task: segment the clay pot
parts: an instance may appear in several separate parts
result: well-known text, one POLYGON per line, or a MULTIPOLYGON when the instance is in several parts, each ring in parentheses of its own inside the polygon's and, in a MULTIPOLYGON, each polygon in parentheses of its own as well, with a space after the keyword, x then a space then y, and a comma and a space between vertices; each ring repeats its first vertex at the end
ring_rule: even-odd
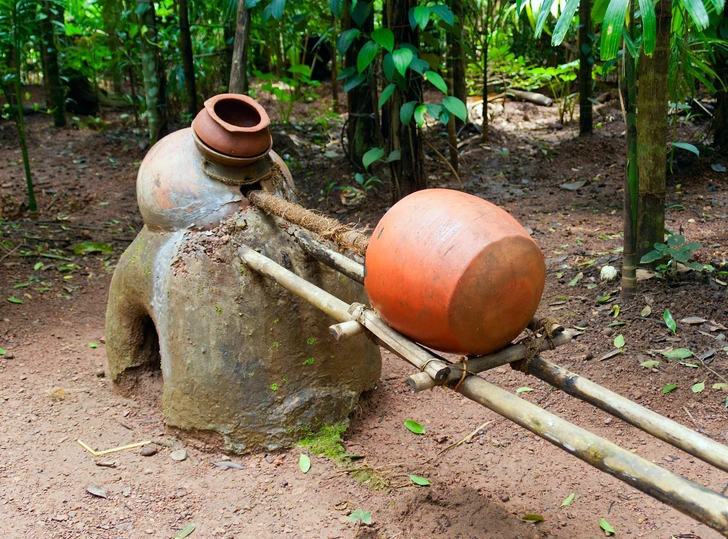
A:
POLYGON ((236 158, 254 159, 262 157, 270 150, 272 143, 269 127, 270 120, 264 108, 250 97, 238 94, 219 94, 209 99, 204 103, 204 107, 195 118, 192 127, 198 138, 214 153, 222 154, 236 158))
POLYGON ((442 351, 474 355, 490 353, 507 345, 526 327, 537 310, 545 284, 545 264, 542 252, 523 227, 505 211, 480 198, 452 190, 428 189, 407 196, 392 207, 382 218, 373 232, 366 254, 365 285, 371 304, 388 324, 406 336, 429 347, 442 351))

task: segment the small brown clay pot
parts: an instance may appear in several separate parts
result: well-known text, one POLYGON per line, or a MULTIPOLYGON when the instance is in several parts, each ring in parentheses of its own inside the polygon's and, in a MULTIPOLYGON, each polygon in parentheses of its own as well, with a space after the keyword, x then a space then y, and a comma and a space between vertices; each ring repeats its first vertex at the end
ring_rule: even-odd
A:
POLYGON ((272 141, 269 129, 270 120, 264 108, 250 97, 238 94, 219 94, 209 99, 204 103, 204 107, 195 118, 192 126, 195 133, 203 143, 215 151, 228 156, 243 158, 262 157, 271 149, 272 141))

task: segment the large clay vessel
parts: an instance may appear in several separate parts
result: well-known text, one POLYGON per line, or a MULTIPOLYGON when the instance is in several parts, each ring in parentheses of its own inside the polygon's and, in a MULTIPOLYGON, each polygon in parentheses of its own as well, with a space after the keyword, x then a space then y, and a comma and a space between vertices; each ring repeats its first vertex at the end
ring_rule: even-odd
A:
POLYGON ((407 196, 389 210, 375 228, 366 253, 365 287, 372 305, 388 324, 410 338, 437 350, 472 355, 489 353, 505 346, 525 328, 537 310, 545 284, 545 264, 542 252, 522 226, 505 211, 480 198, 452 190, 428 189, 407 196))

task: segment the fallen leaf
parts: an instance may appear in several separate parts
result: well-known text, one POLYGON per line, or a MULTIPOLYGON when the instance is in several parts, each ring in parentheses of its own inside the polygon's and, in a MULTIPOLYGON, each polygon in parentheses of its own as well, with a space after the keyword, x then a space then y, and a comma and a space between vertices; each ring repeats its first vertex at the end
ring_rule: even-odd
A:
POLYGON ((598 360, 600 361, 604 361, 612 358, 618 355, 624 351, 620 349, 614 349, 603 356, 598 360))
POLYGON ((581 188, 586 184, 586 180, 583 180, 579 181, 562 184, 559 187, 566 190, 571 191, 575 191, 581 188))
POLYGON ((520 518, 522 518, 522 520, 524 520, 536 522, 541 522, 545 520, 543 516, 538 514, 527 514, 520 518))
POLYGON ((420 435, 425 433, 425 428, 420 424, 415 421, 411 420, 405 420, 404 424, 407 429, 416 434, 420 435))
POLYGON ((183 539, 187 537, 192 534, 192 532, 196 529, 196 525, 195 523, 191 523, 191 524, 180 530, 174 535, 174 539, 183 539))
POLYGON ((689 357, 693 356, 693 352, 691 350, 684 348, 673 349, 675 350, 666 351, 662 351, 661 354, 665 357, 669 359, 685 359, 689 357))
POLYGON ((650 306, 648 305, 642 309, 642 310, 640 314, 641 317, 645 318, 649 316, 650 315, 652 311, 650 306))
POLYGON ((409 476, 413 483, 414 483, 420 486, 430 486, 431 484, 429 480, 423 477, 418 476, 416 475, 410 474, 409 476))
POLYGON ((299 467, 301 471, 305 474, 310 470, 311 466, 311 462, 309 457, 305 454, 301 454, 299 460, 299 467))
POLYGON ((222 461, 214 463, 214 466, 222 468, 231 469, 235 469, 242 470, 246 468, 242 465, 236 462, 230 461, 222 461))
POLYGON ((713 389, 720 390, 728 389, 728 383, 714 383, 712 387, 713 389))
POLYGON ((561 507, 565 507, 570 505, 573 501, 575 497, 575 493, 571 493, 567 498, 562 501, 561 506, 561 507))
POLYGON ((579 272, 568 284, 568 286, 575 286, 583 277, 584 276, 582 272, 579 272))
POLYGON ((675 322, 669 310, 666 309, 663 314, 663 318, 667 327, 674 333, 672 334, 676 334, 676 331, 677 327, 675 322))
POLYGON ((666 394, 667 393, 671 392, 677 388, 677 384, 673 384, 675 383, 665 386, 662 390, 662 393, 666 394))
POLYGON ((727 170, 725 166, 719 163, 713 163, 715 164, 711 164, 711 169, 716 172, 726 172, 726 170, 727 170))
POLYGON ((606 532, 610 534, 616 534, 616 532, 614 529, 605 519, 601 518, 599 523, 601 528, 606 532))
POLYGON ((707 320, 703 318, 695 316, 690 316, 692 317, 687 317, 680 320, 680 322, 693 325, 696 324, 701 324, 707 322, 707 320))
POLYGON ((705 390, 705 381, 694 384, 691 389, 693 393, 699 393, 705 390))
POLYGON ((640 363, 640 366, 649 369, 655 368, 659 366, 660 362, 655 360, 650 360, 640 363))
POLYGON ((625 345, 625 340, 622 334, 618 334, 614 339, 613 343, 616 348, 623 348, 625 345))
POLYGON ((107 492, 103 488, 96 486, 92 485, 88 485, 86 488, 87 492, 88 492, 94 496, 107 499, 107 492))
POLYGON ((519 387, 516 391, 516 393, 530 392, 534 390, 533 389, 529 387, 519 387))

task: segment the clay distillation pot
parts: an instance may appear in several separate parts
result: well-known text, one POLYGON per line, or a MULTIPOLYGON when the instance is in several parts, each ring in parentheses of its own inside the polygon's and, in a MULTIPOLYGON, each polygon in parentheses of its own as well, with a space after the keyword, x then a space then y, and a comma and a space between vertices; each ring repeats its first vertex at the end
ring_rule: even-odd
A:
POLYGON ((199 148, 213 160, 217 160, 215 154, 244 160, 250 162, 261 158, 270 151, 272 140, 269 128, 270 120, 264 108, 250 97, 239 94, 219 94, 207 100, 203 108, 194 119, 192 127, 194 133, 204 146, 199 148), (205 151, 205 146, 213 152, 205 151))

